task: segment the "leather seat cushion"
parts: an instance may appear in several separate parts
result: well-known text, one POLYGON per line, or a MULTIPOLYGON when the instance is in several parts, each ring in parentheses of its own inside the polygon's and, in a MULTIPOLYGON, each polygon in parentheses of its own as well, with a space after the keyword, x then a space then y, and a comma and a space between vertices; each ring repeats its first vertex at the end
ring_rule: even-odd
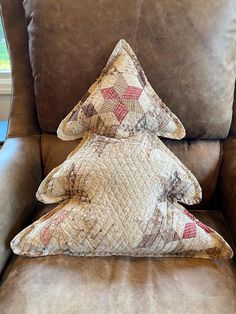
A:
MULTIPOLYGON (((236 313, 236 261, 215 261, 186 258, 165 258, 161 259, 149 258, 139 258, 117 257, 82 258, 67 256, 52 256, 40 258, 32 258, 13 256, 3 276, 0 294, 0 308, 2 314, 61 313, 84 313, 88 314, 101 313, 130 313, 199 313, 200 308, 202 313, 236 313)), ((217 212, 196 211, 192 213, 200 220, 214 228, 230 242, 223 216, 217 212)), ((46 213, 52 206, 42 208, 41 214, 46 213)))
MULTIPOLYGON (((203 190, 203 199, 201 203, 190 208, 195 209, 206 209, 214 193, 216 186, 221 158, 221 146, 219 141, 206 141, 202 140, 196 141, 186 141, 164 140, 164 142, 169 149, 191 170, 198 180, 203 190)), ((41 143, 42 159, 44 167, 44 174, 45 176, 55 167, 61 164, 66 158, 69 153, 78 145, 80 141, 62 141, 54 135, 43 133, 41 143)))

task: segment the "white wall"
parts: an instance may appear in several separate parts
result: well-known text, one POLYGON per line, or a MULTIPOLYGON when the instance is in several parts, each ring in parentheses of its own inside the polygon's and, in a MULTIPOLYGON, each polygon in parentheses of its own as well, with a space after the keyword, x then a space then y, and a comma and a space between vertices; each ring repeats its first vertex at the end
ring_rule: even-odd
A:
POLYGON ((0 95, 0 120, 7 120, 8 118, 8 116, 10 108, 10 97, 12 96, 8 95, 0 95))

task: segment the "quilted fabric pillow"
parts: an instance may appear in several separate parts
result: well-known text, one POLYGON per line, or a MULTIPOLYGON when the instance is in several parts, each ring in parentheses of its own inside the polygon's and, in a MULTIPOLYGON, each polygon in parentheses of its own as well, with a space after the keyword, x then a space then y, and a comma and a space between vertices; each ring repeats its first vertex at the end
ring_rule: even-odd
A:
POLYGON ((91 86, 86 95, 82 99, 60 124, 57 133, 59 138, 66 140, 71 140, 81 138, 87 130, 91 130, 96 133, 102 135, 119 138, 125 138, 131 135, 136 131, 142 129, 146 129, 156 133, 159 136, 179 139, 185 136, 185 131, 181 123, 178 119, 161 100, 150 85, 138 60, 131 48, 125 40, 120 40, 109 59, 98 80, 91 86))
POLYGON ((25 229, 16 236, 11 243, 11 247, 16 254, 35 256, 66 254, 81 256, 117 255, 144 256, 156 256, 161 257, 174 256, 212 258, 230 258, 234 254, 229 246, 219 234, 196 219, 176 201, 180 201, 187 204, 193 204, 199 202, 201 198, 201 188, 193 175, 167 148, 156 135, 146 132, 137 132, 134 136, 124 139, 118 139, 92 134, 88 134, 79 147, 72 152, 64 163, 52 171, 45 179, 39 188, 37 195, 38 199, 47 203, 65 200, 53 210, 25 229))
POLYGON ((76 149, 70 154, 65 162, 61 165, 52 170, 45 180, 41 184, 36 195, 41 202, 48 203, 55 203, 73 197, 81 197, 90 202, 90 195, 96 194, 96 204, 102 196, 110 185, 110 181, 114 179, 117 184, 112 187, 112 194, 107 195, 110 199, 109 203, 117 201, 127 191, 128 197, 132 197, 133 206, 137 203, 137 207, 140 202, 139 198, 143 198, 144 206, 148 206, 147 200, 145 196, 152 197, 156 200, 162 201, 168 197, 189 205, 197 203, 201 200, 201 189, 195 177, 163 143, 158 137, 153 134, 145 132, 137 132, 135 136, 124 139, 118 139, 101 136, 92 133, 88 134, 76 149), (139 194, 133 197, 130 193, 139 194))

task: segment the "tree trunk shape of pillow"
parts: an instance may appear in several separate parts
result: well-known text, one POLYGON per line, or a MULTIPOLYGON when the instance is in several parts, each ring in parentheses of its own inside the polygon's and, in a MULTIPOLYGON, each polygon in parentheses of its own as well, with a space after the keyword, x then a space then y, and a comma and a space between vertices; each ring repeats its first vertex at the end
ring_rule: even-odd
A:
POLYGON ((47 203, 51 203, 65 200, 60 205, 18 234, 13 240, 11 244, 13 251, 18 254, 32 256, 63 254, 68 254, 80 256, 123 255, 136 256, 152 256, 161 257, 174 256, 210 258, 232 258, 232 250, 220 235, 196 219, 176 201, 180 201, 186 204, 193 204, 201 201, 201 188, 193 175, 165 146, 157 136, 145 131, 125 139, 116 139, 93 134, 88 134, 81 144, 71 153, 63 164, 53 170, 44 180, 40 186, 37 195, 38 199, 47 203))

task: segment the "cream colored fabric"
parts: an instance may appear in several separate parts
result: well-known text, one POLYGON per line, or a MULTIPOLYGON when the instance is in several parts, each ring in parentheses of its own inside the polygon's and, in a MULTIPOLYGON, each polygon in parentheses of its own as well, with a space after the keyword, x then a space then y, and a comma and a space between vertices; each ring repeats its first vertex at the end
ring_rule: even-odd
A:
POLYGON ((88 201, 94 200, 99 207, 99 201, 107 198, 109 203, 114 203, 114 207, 120 203, 122 199, 130 199, 130 206, 137 206, 142 203, 143 208, 151 206, 158 201, 162 201, 167 198, 174 199, 189 205, 198 203, 201 199, 201 189, 196 179, 193 175, 162 142, 158 137, 151 133, 147 132, 137 132, 136 135, 125 139, 118 139, 101 136, 92 133, 88 134, 77 148, 71 153, 63 164, 53 169, 40 186, 37 193, 38 200, 45 203, 55 203, 73 197, 85 199, 88 201))
POLYGON ((155 133, 160 136, 179 139, 185 136, 185 132, 184 128, 179 120, 160 99, 153 89, 148 81, 142 68, 136 56, 131 48, 125 40, 120 40, 116 46, 106 65, 97 81, 90 87, 87 93, 83 98, 67 116, 61 123, 58 129, 58 137, 64 140, 71 140, 81 138, 88 129, 98 134, 111 137, 122 138, 128 137, 138 130, 147 129, 155 133))
POLYGON ((38 199, 47 203, 65 200, 56 208, 17 235, 11 244, 13 251, 17 254, 32 256, 63 254, 82 256, 117 255, 144 256, 175 256, 213 258, 231 258, 232 250, 220 235, 194 218, 189 212, 176 202, 177 200, 187 204, 193 204, 199 202, 201 198, 201 189, 195 178, 191 173, 165 146, 157 136, 148 132, 137 132, 134 136, 124 139, 110 138, 90 133, 83 141, 80 146, 73 151, 62 165, 54 169, 42 183, 37 194, 38 199))

